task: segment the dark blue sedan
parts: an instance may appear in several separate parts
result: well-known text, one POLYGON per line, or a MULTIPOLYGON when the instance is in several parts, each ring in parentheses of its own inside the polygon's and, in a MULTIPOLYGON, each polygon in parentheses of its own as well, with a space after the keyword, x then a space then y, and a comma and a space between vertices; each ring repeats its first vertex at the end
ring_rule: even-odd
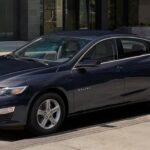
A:
POLYGON ((47 134, 55 132, 60 128, 66 117, 77 114, 84 111, 89 111, 123 105, 150 101, 150 41, 147 39, 136 36, 136 35, 112 32, 92 31, 77 31, 73 32, 62 32, 40 37, 9 55, 0 57, 0 127, 24 127, 35 134, 47 134))

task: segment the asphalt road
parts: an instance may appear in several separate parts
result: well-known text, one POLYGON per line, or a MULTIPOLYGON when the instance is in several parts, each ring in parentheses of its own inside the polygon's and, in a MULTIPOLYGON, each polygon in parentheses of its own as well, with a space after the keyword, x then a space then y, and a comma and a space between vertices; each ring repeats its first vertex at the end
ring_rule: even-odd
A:
POLYGON ((82 115, 74 117, 67 119, 62 129, 62 130, 57 133, 56 134, 43 137, 34 137, 26 132, 24 131, 15 131, 1 130, 0 133, 0 149, 7 150, 18 150, 34 145, 38 144, 42 144, 54 141, 59 141, 76 136, 80 136, 84 134, 89 134, 93 132, 102 132, 106 130, 110 130, 117 127, 129 126, 133 124, 139 123, 139 121, 146 122, 147 120, 145 116, 149 115, 150 111, 149 107, 146 106, 148 105, 142 104, 138 104, 140 105, 135 105, 112 109, 100 111, 98 112, 82 115), (117 124, 119 123, 117 122, 122 122, 122 121, 126 123, 117 124), (138 118, 142 118, 143 119, 138 119, 138 118))

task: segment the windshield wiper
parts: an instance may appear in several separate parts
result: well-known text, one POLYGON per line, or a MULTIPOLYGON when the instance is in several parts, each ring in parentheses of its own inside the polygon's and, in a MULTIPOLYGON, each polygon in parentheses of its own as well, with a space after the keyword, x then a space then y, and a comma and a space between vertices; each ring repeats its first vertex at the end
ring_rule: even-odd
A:
POLYGON ((46 61, 37 59, 29 58, 21 57, 19 58, 25 60, 29 61, 38 62, 39 63, 47 66, 48 64, 46 61))

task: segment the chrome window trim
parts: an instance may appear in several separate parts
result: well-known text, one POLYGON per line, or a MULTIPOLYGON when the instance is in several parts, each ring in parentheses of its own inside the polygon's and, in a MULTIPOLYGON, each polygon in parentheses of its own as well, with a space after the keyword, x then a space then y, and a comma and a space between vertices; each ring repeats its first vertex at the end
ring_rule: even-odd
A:
MULTIPOLYGON (((76 70, 76 66, 85 55, 95 46, 99 43, 104 41, 107 40, 111 40, 125 38, 132 39, 143 40, 149 42, 150 42, 150 40, 148 39, 138 37, 134 37, 130 36, 132 37, 124 36, 119 36, 117 37, 111 37, 103 39, 98 41, 93 45, 89 48, 88 49, 83 55, 82 53, 82 55, 75 64, 72 69, 72 70, 76 70)), ((136 56, 126 58, 118 59, 114 60, 101 63, 102 65, 105 64, 115 62, 126 60, 129 60, 135 58, 139 58, 145 56, 150 56, 150 54, 146 54, 142 55, 136 56)), ((117 53, 118 55, 118 51, 117 49, 117 53)))
POLYGON ((142 55, 136 56, 127 58, 119 59, 105 62, 104 62, 100 64, 105 64, 114 62, 118 62, 126 60, 134 59, 146 56, 150 56, 150 54, 144 54, 142 55))

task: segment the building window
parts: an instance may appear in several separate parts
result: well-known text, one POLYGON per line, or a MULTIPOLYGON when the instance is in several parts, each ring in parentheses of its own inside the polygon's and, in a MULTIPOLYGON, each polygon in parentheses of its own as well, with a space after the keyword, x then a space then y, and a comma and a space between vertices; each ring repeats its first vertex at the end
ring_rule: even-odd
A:
POLYGON ((17 29, 18 21, 18 15, 17 10, 18 12, 17 5, 17 1, 15 0, 0 0, 0 39, 5 39, 3 40, 12 39, 16 39, 18 35, 17 31, 18 27, 17 29))
POLYGON ((124 26, 131 26, 129 27, 136 26, 150 26, 150 14, 149 16, 150 8, 150 1, 146 0, 108 0, 108 8, 109 24, 109 28, 112 29, 124 26))
POLYGON ((150 12, 150 1, 148 0, 139 0, 139 14, 138 12, 139 16, 139 24, 142 26, 150 26, 150 14, 149 16, 150 12))
POLYGON ((41 0, 41 35, 42 33, 44 34, 48 34, 46 33, 57 31, 61 31, 63 27, 63 0, 41 0))
POLYGON ((88 13, 89 9, 88 2, 87 0, 81 0, 80 3, 80 11, 79 9, 80 13, 80 19, 79 17, 80 21, 80 29, 88 29, 88 13))
POLYGON ((66 9, 65 14, 65 28, 66 30, 70 30, 87 29, 95 29, 96 25, 96 0, 66 0, 66 4, 65 9, 66 9))
POLYGON ((79 18, 80 16, 79 23, 80 21, 79 28, 82 29, 95 29, 96 24, 95 26, 96 20, 95 21, 96 17, 96 1, 94 0, 80 0, 79 7, 80 7, 79 12, 79 18))

